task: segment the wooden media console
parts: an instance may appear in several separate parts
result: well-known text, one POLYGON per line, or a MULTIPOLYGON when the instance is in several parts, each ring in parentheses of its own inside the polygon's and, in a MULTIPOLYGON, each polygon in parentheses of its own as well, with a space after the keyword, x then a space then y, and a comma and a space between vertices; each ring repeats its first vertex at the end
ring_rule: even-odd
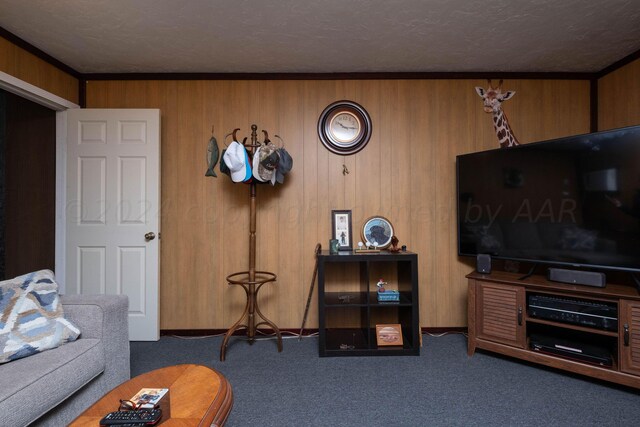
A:
POLYGON ((611 283, 603 288, 574 285, 567 285, 551 282, 542 276, 532 276, 522 281, 519 274, 496 271, 486 276, 475 272, 468 275, 468 317, 469 330, 468 353, 471 357, 478 348, 596 378, 640 389, 640 294, 633 286, 611 283), (595 327, 561 319, 551 320, 532 315, 528 302, 532 295, 574 300, 617 307, 617 327, 595 327), (531 346, 531 337, 541 333, 547 336, 570 337, 588 345, 596 344, 611 355, 611 366, 604 366, 533 350, 531 346))

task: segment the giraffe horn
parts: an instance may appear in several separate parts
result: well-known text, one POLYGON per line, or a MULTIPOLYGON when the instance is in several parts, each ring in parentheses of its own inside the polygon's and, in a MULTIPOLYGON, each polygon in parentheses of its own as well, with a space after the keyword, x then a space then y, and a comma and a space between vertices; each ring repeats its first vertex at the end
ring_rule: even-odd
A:
POLYGON ((501 88, 503 83, 503 81, 501 78, 500 80, 497 88, 501 88))
POLYGON ((488 83, 490 89, 493 89, 492 82, 491 84, 491 79, 487 79, 487 83, 488 83))

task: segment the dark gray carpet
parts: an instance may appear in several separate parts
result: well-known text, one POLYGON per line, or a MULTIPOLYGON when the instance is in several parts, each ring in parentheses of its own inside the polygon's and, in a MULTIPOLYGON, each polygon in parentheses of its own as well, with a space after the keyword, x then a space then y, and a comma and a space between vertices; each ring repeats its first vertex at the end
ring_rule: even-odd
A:
POLYGON ((159 342, 149 343, 131 342, 131 362, 132 376, 167 365, 185 363, 195 363, 215 368, 230 381, 234 394, 234 405, 227 426, 537 426, 627 426, 640 425, 640 392, 635 390, 589 379, 479 351, 470 359, 466 353, 466 338, 459 334, 440 337, 424 336, 421 356, 318 358, 317 338, 285 339, 283 352, 278 354, 275 341, 260 341, 251 346, 235 337, 227 351, 227 361, 219 362, 220 338, 186 339, 163 337, 159 342))

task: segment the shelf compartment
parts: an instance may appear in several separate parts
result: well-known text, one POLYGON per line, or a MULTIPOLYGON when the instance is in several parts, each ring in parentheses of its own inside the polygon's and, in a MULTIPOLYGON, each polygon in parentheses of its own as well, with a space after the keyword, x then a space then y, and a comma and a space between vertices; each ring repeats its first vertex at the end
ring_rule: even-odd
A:
MULTIPOLYGON (((539 351, 532 350, 530 346, 530 341, 531 340, 527 339, 527 349, 536 355, 539 355, 545 358, 555 359, 562 362, 583 365, 592 368, 598 369, 602 369, 608 371, 614 372, 618 371, 618 365, 616 357, 613 357, 612 366, 605 366, 594 363, 590 363, 582 360, 577 360, 573 358, 539 351)), ((553 367, 558 367, 556 363, 546 363, 546 365, 553 367)))
POLYGON ((612 369, 617 366, 618 352, 618 348, 617 337, 594 333, 590 331, 581 331, 571 328, 566 328, 565 325, 560 326, 530 322, 527 325, 527 348, 531 349, 531 335, 536 334, 558 340, 557 344, 563 347, 565 342, 568 347, 584 345, 598 347, 610 355, 612 360, 612 366, 607 366, 571 357, 571 355, 561 355, 550 352, 540 351, 539 353, 554 357, 565 359, 600 367, 608 369, 612 369))
POLYGON ((351 306, 363 306, 367 304, 367 296, 366 292, 326 292, 324 299, 325 307, 329 307, 336 306, 340 307, 351 306))
POLYGON ((326 328, 326 350, 332 352, 348 353, 349 352, 361 350, 367 350, 369 347, 369 337, 366 329, 362 328, 326 328))
POLYGON ((388 282, 388 289, 393 290, 397 290, 402 293, 411 294, 413 285, 412 278, 412 261, 396 261, 394 262, 378 260, 373 260, 368 262, 369 286, 369 290, 373 292, 377 292, 377 284, 380 279, 384 281, 388 282))
POLYGON ((391 353, 405 354, 414 350, 413 341, 411 338, 411 334, 403 326, 402 330, 403 344, 402 346, 377 346, 377 338, 376 331, 375 327, 369 330, 369 338, 371 345, 371 349, 380 352, 386 353, 387 355, 391 355, 391 353))
POLYGON ((368 320, 368 308, 365 306, 331 306, 324 309, 324 323, 327 330, 340 329, 360 329, 365 330, 369 327, 368 320))
POLYGON ((339 263, 323 263, 324 267, 322 274, 324 278, 324 293, 347 292, 366 292, 368 287, 366 279, 368 273, 366 269, 367 267, 366 263, 359 264, 339 263))
POLYGON ((402 328, 403 342, 403 348, 410 349, 416 347, 414 342, 415 332, 412 320, 412 312, 413 308, 411 305, 407 306, 392 306, 372 305, 370 309, 370 328, 372 332, 371 347, 382 350, 387 347, 377 347, 376 326, 383 324, 400 324, 402 328))
POLYGON ((527 317, 527 323, 532 323, 552 326, 560 328, 573 330, 585 332, 600 335, 612 337, 618 337, 618 333, 616 332, 593 328, 580 326, 573 324, 561 322, 546 320, 538 318, 531 317, 527 317))
POLYGON ((577 326, 576 330, 602 330, 616 333, 618 329, 618 304, 613 301, 605 301, 588 298, 537 292, 527 292, 526 296, 527 302, 527 314, 529 319, 537 319, 559 324, 564 324, 577 326))

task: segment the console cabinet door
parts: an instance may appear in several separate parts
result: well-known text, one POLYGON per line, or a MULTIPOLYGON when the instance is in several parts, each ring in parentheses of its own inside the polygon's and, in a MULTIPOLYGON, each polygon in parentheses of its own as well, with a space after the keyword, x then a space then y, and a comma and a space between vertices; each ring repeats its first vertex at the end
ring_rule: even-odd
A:
POLYGON ((640 302, 624 300, 620 300, 619 327, 620 340, 620 370, 629 374, 640 375, 640 302))
POLYGON ((483 339, 521 348, 525 348, 526 341, 524 324, 525 308, 525 292, 523 287, 490 283, 478 282, 476 311, 477 327, 477 338, 483 339))

